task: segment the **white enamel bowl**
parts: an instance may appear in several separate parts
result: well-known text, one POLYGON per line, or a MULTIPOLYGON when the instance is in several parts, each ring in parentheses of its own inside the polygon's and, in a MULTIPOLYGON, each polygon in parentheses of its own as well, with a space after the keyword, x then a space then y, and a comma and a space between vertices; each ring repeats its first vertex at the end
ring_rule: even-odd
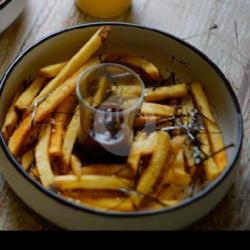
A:
MULTIPOLYGON (((103 51, 118 51, 143 56, 152 60, 164 73, 167 67, 169 71, 174 70, 178 72, 177 78, 185 82, 197 80, 201 81, 205 87, 218 116, 220 125, 223 130, 226 144, 234 143, 235 147, 228 151, 229 165, 223 174, 205 190, 194 197, 187 200, 177 207, 165 209, 159 211, 127 214, 110 212, 99 212, 70 202, 45 189, 31 178, 22 168, 10 153, 2 136, 0 136, 1 148, 0 153, 1 169, 6 179, 10 185, 23 201, 43 217, 65 229, 85 230, 171 230, 182 229, 193 223, 211 211, 226 194, 233 182, 237 166, 237 162, 241 149, 243 133, 242 117, 239 105, 231 86, 221 71, 203 54, 192 46, 173 36, 158 30, 130 24, 118 23, 108 23, 114 27, 103 51)), ((43 66, 65 60, 74 54, 90 37, 96 29, 105 23, 96 23, 71 28, 53 34, 42 39, 23 52, 9 67, 2 79, 0 90, 0 123, 1 127, 13 94, 22 80, 32 77, 43 66)))
POLYGON ((26 1, 27 0, 3 0, 1 1, 0 2, 0 33, 5 30, 8 26, 12 24, 14 20, 18 17, 24 8, 26 1))

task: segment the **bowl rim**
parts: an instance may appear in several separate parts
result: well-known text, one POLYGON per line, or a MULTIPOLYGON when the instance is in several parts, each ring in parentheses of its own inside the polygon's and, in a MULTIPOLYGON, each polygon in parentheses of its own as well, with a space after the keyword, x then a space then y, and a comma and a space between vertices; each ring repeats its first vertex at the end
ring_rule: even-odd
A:
POLYGON ((0 143, 5 155, 18 172, 34 187, 43 194, 54 201, 59 203, 62 205, 75 210, 104 217, 132 218, 156 215, 167 213, 171 213, 189 206, 199 201, 217 189, 220 185, 232 171, 238 160, 241 152, 243 140, 243 118, 239 102, 231 85, 224 74, 219 68, 209 57, 192 45, 182 39, 162 30, 153 27, 136 24, 120 22, 93 22, 95 23, 82 24, 78 25, 51 33, 43 37, 31 45, 13 60, 5 72, 0 83, 0 98, 1 98, 5 84, 12 72, 22 59, 30 52, 41 44, 49 39, 67 32, 70 32, 75 30, 101 26, 106 25, 126 27, 145 30, 165 36, 184 46, 189 49, 203 60, 206 61, 215 72, 219 76, 223 82, 232 99, 237 114, 238 130, 237 143, 235 146, 236 152, 232 161, 224 172, 220 176, 220 177, 206 188, 194 196, 187 199, 175 207, 169 207, 151 211, 118 212, 101 210, 78 204, 75 202, 70 201, 49 189, 44 188, 41 184, 36 181, 23 169, 21 165, 10 152, 0 130, 0 143))
POLYGON ((5 7, 12 1, 14 0, 5 0, 4 2, 0 3, 0 11, 5 7))

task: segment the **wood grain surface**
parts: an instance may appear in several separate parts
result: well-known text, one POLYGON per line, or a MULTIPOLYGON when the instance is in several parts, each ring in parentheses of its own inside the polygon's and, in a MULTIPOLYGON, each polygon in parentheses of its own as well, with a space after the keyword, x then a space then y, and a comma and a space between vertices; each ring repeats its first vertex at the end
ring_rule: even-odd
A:
MULTIPOLYGON (((250 132, 250 111, 249 107, 250 99, 250 0, 134 0, 133 7, 122 16, 111 20, 137 23, 154 27, 177 35, 197 47, 210 57, 222 70, 230 81, 239 98, 243 112, 245 124, 245 138, 240 166, 235 184, 226 197, 213 212, 190 228, 192 230, 243 230, 250 229, 250 173, 249 169, 250 157, 250 145, 248 136, 250 132)), ((19 18, 4 32, 0 36, 0 77, 4 72, 13 58, 25 48, 40 38, 54 31, 77 24, 101 20, 92 18, 79 12, 75 6, 73 0, 27 0, 26 8, 19 18)), ((0 174, 0 230, 57 230, 57 228, 34 213, 14 194, 0 174)))

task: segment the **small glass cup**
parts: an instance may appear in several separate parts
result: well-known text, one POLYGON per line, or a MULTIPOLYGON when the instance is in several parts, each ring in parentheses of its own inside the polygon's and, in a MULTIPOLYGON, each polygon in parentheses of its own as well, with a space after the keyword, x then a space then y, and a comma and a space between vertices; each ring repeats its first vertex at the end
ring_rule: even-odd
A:
POLYGON ((92 66, 82 74, 78 81, 76 91, 80 106, 81 120, 80 142, 84 148, 84 153, 93 154, 97 157, 97 155, 101 157, 108 158, 108 156, 124 157, 128 156, 134 135, 133 124, 139 110, 144 100, 145 90, 144 84, 139 75, 127 67, 117 64, 107 63, 92 66))

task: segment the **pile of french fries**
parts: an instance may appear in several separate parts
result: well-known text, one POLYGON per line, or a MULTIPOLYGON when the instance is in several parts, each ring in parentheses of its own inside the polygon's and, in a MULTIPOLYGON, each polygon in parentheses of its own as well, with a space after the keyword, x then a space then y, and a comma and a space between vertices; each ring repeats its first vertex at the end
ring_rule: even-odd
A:
MULTIPOLYGON (((147 59, 125 55, 98 55, 98 51, 106 41, 112 27, 105 26, 100 28, 80 50, 70 59, 66 62, 50 65, 40 69, 38 76, 24 89, 20 87, 13 98, 2 127, 2 132, 11 152, 29 174, 35 178, 46 188, 52 187, 59 194, 82 203, 92 208, 125 212, 141 210, 160 209, 170 206, 175 206, 190 196, 191 187, 197 182, 197 175, 204 182, 215 180, 224 170, 227 165, 227 158, 221 130, 216 121, 201 83, 181 84, 162 86, 147 86, 145 98, 134 124, 136 133, 127 162, 120 164, 115 163, 105 164, 101 162, 97 164, 87 165, 81 162, 78 155, 74 151, 74 147, 81 129, 80 120, 80 111, 75 93, 77 80, 83 71, 90 66, 111 61, 125 65, 140 72, 154 83, 162 80, 161 74, 156 66, 147 59), (195 110, 198 111, 202 129, 195 134, 195 140, 199 142, 199 147, 192 142, 192 121, 195 110), (156 130, 146 133, 143 129, 146 125, 151 123, 156 125, 156 130), (202 158, 196 158, 198 153, 202 154, 202 158)), ((140 89, 132 86, 112 86, 112 91, 121 93, 125 95, 140 95, 140 89)), ((99 90, 96 95, 100 97, 103 93, 99 90)))

